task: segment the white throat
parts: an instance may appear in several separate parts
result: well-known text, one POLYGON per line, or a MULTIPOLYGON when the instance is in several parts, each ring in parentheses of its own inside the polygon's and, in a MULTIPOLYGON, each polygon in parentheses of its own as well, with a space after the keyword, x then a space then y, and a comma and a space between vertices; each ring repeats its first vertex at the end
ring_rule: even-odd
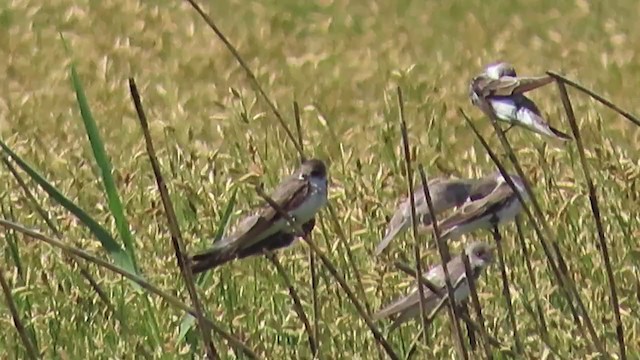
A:
POLYGON ((311 219, 320 209, 326 205, 327 199, 327 179, 325 178, 310 177, 308 180, 311 187, 311 190, 307 198, 304 203, 294 210, 292 211, 292 215, 299 221, 305 222, 311 219))
POLYGON ((490 66, 486 68, 485 73, 487 76, 493 79, 498 80, 502 75, 502 64, 496 64, 490 66))

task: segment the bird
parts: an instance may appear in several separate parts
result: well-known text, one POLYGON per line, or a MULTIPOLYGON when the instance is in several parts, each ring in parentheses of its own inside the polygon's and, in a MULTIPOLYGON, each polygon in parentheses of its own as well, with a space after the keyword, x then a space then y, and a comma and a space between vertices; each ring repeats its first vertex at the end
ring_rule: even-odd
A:
MULTIPOLYGON (((430 180, 428 186, 434 210, 437 215, 453 208, 458 207, 470 200, 474 200, 487 194, 496 187, 496 177, 493 173, 479 179, 467 179, 438 177, 430 180)), ((397 207, 391 219, 387 225, 384 236, 378 245, 375 250, 375 256, 380 255, 388 246, 395 237, 404 232, 410 227, 412 223, 410 199, 406 196, 397 207)), ((430 225, 432 221, 425 195, 425 190, 423 186, 418 186, 413 193, 417 221, 422 226, 430 225)))
MULTIPOLYGON (((416 284, 408 295, 398 299, 374 314, 371 318, 378 320, 385 318, 394 318, 389 330, 391 332, 405 322, 420 315, 420 295, 416 284)), ((442 299, 447 297, 444 268, 440 264, 433 267, 423 274, 424 278, 433 284, 439 292, 435 293, 427 286, 423 290, 425 310, 427 315, 436 309, 442 299)), ((478 279, 484 269, 492 263, 494 247, 479 241, 473 241, 465 248, 465 252, 468 257, 471 272, 474 281, 478 279)), ((456 304, 461 302, 469 296, 470 290, 466 275, 462 253, 447 262, 447 272, 454 290, 454 296, 456 304)))
POLYGON ((471 91, 478 96, 487 97, 502 96, 502 97, 520 94, 539 88, 553 82, 553 78, 548 75, 537 77, 518 77, 514 68, 511 64, 504 62, 499 62, 488 65, 483 73, 476 76, 472 79, 471 86, 471 91))
MULTIPOLYGON (((305 234, 297 234, 285 218, 269 204, 264 204, 250 215, 242 220, 234 233, 214 243, 210 249, 194 255, 190 258, 192 273, 199 273, 211 269, 233 260, 260 254, 266 250, 274 250, 290 245, 296 237, 305 234)), ((280 182, 270 197, 280 208, 291 216, 297 224, 301 224, 303 232, 307 233, 311 231, 315 224, 315 215, 327 202, 327 166, 319 159, 310 159, 304 161, 294 173, 280 182)))
POLYGON ((297 234, 293 232, 280 231, 273 234, 253 245, 241 249, 234 253, 227 259, 220 257, 216 257, 212 256, 210 251, 199 254, 192 257, 192 273, 197 274, 208 270, 215 266, 220 265, 211 262, 215 260, 219 262, 223 260, 227 261, 232 260, 242 259, 246 257, 264 254, 265 252, 278 250, 292 245, 295 239, 300 236, 304 237, 311 233, 315 225, 315 217, 301 225, 302 230, 302 234, 297 234))
POLYGON ((470 84, 469 95, 472 104, 480 108, 486 114, 489 110, 484 108, 482 99, 486 100, 497 119, 511 125, 505 131, 509 130, 516 125, 526 128, 536 133, 563 141, 570 141, 571 137, 549 125, 534 102, 522 93, 544 86, 552 81, 552 77, 518 77, 512 65, 504 62, 499 62, 486 67, 483 73, 473 78, 470 84))
MULTIPOLYGON (((478 188, 470 194, 470 201, 466 202, 447 217, 437 222, 440 233, 440 240, 444 242, 451 239, 456 239, 465 234, 484 228, 495 228, 500 224, 512 221, 521 210, 522 206, 516 194, 499 171, 493 173, 494 183, 488 182, 482 187, 478 188)), ((522 179, 516 175, 508 175, 525 201, 528 199, 522 179)), ((419 233, 431 233, 433 229, 433 223, 419 227, 419 233)))

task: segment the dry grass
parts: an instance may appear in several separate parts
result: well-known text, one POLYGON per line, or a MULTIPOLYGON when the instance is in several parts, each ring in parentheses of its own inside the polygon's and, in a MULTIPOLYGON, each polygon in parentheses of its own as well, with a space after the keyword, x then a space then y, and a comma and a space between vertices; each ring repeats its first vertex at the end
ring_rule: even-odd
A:
MULTIPOLYGON (((476 176, 494 169, 491 161, 457 111, 459 106, 472 116, 499 155, 504 153, 489 123, 466 99, 468 81, 484 64, 501 58, 514 64, 521 74, 541 74, 551 68, 597 90, 631 113, 640 114, 636 93, 640 78, 639 39, 638 2, 624 1, 603 5, 586 2, 469 1, 461 3, 407 1, 368 3, 342 0, 310 2, 288 0, 252 2, 234 0, 203 5, 238 49, 294 130, 292 100, 300 102, 306 152, 329 161, 332 186, 330 197, 366 293, 362 294, 328 211, 324 211, 313 235, 364 303, 374 310, 404 292, 411 279, 394 268, 393 260, 413 257, 411 235, 394 243, 388 257, 374 258, 372 253, 398 197, 407 192, 395 87, 402 87, 411 145, 417 146, 416 159, 430 175, 476 176)), ((250 184, 259 176, 269 188, 296 165, 298 155, 266 105, 257 97, 240 66, 185 1, 9 1, 0 14, 0 130, 1 138, 67 196, 117 235, 70 84, 68 66, 70 61, 57 32, 65 34, 114 169, 114 176, 135 241, 138 263, 149 282, 186 300, 188 296, 176 264, 164 213, 126 81, 134 76, 142 95, 153 138, 187 249, 193 252, 209 245, 233 189, 238 189, 237 208, 230 221, 233 225, 242 211, 259 200, 250 184)), ((189 357, 203 352, 197 333, 186 342, 177 342, 182 312, 153 297, 149 308, 125 279, 91 265, 88 269, 108 295, 116 311, 110 311, 74 266, 56 249, 4 231, 2 269, 27 332, 33 331, 36 349, 46 358, 76 358, 189 357), (19 251, 21 274, 10 249, 14 240, 19 251), (148 309, 159 324, 155 332, 148 309)), ((638 284, 639 251, 640 131, 583 95, 571 94, 599 199, 620 301, 629 358, 640 358, 638 284)), ((576 146, 556 145, 517 129, 507 134, 538 197, 597 332, 609 353, 618 351, 606 275, 576 146)), ((293 308, 288 289, 269 260, 256 257, 220 268, 199 294, 207 314, 242 339, 262 358, 311 358, 306 332, 293 308)), ((548 353, 536 326, 534 295, 539 293, 549 332, 548 343, 566 358, 596 358, 574 324, 529 223, 523 226, 538 287, 532 289, 514 225, 504 226, 503 243, 513 305, 526 358, 539 358, 548 353)), ((319 266, 317 340, 323 358, 373 358, 378 354, 372 334, 327 270, 319 266)), ((497 263, 479 280, 478 289, 487 331, 508 347, 514 346, 497 263)), ((80 222, 28 181, 37 198, 61 231, 63 240, 107 259, 106 252, 80 222)), ((0 172, 0 196, 6 219, 12 210, 16 221, 51 234, 8 170, 0 172)), ((314 324, 307 247, 302 243, 279 256, 314 324)), ((440 358, 455 356, 448 318, 441 315, 428 331, 431 347, 418 343, 418 356, 440 358)), ((553 124, 568 133, 569 127, 556 88, 548 86, 531 94, 553 124)), ((2 301, 0 319, 6 330, 0 336, 0 351, 13 359, 27 356, 7 305, 2 301)), ((396 352, 403 355, 421 324, 418 320, 388 337, 396 352)), ((214 334, 214 343, 223 358, 237 356, 214 334)), ((490 239, 490 232, 478 232, 474 237, 490 239)), ((439 255, 422 249, 433 262, 439 255)), ((473 354, 484 356, 481 346, 473 354)))

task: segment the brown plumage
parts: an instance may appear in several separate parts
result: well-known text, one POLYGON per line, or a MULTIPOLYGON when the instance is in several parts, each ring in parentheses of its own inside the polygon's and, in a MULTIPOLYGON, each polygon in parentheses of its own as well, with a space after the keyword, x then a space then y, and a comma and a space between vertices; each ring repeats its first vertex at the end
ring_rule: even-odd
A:
MULTIPOLYGON (((229 261, 261 253, 265 250, 274 250, 291 244, 296 236, 290 227, 288 221, 269 204, 265 204, 252 215, 242 220, 234 233, 219 241, 215 242, 210 249, 191 258, 192 270, 195 273, 210 269, 229 261)), ((313 229, 315 222, 314 217, 317 211, 326 204, 327 196, 327 170, 323 162, 316 159, 304 161, 299 169, 281 182, 271 196, 272 200, 297 221, 303 223, 302 227, 307 234, 313 229)))

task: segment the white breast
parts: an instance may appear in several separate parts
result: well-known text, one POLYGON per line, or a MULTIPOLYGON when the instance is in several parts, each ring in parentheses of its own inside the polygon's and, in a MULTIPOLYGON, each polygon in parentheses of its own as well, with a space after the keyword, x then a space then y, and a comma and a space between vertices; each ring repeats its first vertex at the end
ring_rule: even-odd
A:
POLYGON ((326 179, 322 180, 311 178, 311 188, 312 188, 307 200, 291 212, 291 214, 296 220, 304 223, 314 217, 317 212, 327 203, 327 184, 326 179))
POLYGON ((507 98, 502 98, 498 100, 494 99, 488 99, 498 119, 508 122, 516 121, 517 117, 518 109, 514 101, 507 98))

